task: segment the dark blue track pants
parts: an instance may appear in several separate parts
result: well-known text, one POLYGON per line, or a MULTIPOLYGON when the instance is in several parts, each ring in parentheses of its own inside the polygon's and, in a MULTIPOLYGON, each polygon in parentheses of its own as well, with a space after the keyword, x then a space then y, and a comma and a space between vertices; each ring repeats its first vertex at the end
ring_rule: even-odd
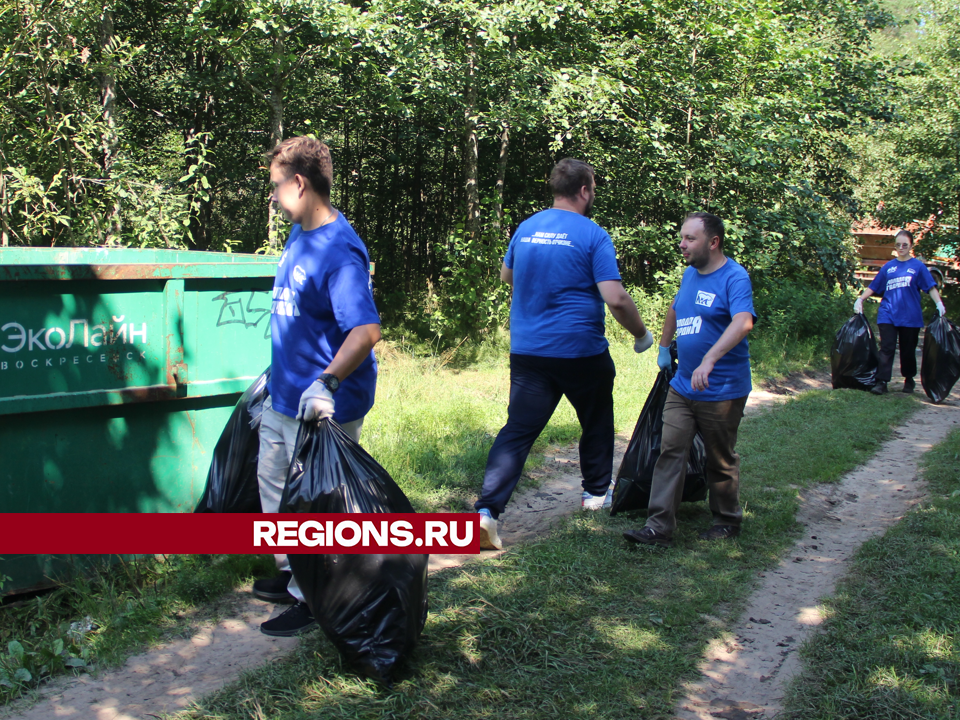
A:
POLYGON ((566 396, 575 410, 582 429, 579 450, 583 489, 595 495, 605 494, 611 481, 614 444, 613 385, 616 370, 607 350, 598 355, 580 358, 555 358, 510 354, 510 396, 507 422, 498 435, 489 454, 480 498, 475 505, 476 509, 488 508, 496 519, 502 512, 518 483, 530 449, 549 421, 562 396, 566 396))

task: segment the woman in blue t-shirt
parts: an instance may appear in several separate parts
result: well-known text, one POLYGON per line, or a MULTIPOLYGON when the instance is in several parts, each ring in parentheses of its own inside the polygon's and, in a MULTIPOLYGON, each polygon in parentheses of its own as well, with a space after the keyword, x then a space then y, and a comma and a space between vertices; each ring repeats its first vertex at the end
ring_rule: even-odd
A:
POLYGON ((894 354, 899 340, 901 374, 905 377, 902 392, 913 393, 915 386, 914 378, 917 372, 916 351, 920 329, 924 326, 920 300, 920 291, 928 292, 942 317, 946 312, 932 275, 922 262, 912 257, 913 234, 906 230, 901 230, 895 237, 895 246, 897 258, 886 263, 855 303, 854 312, 861 315, 863 300, 873 295, 882 296, 877 322, 880 333, 880 352, 875 384, 870 391, 879 395, 887 392, 887 384, 891 378, 894 354))

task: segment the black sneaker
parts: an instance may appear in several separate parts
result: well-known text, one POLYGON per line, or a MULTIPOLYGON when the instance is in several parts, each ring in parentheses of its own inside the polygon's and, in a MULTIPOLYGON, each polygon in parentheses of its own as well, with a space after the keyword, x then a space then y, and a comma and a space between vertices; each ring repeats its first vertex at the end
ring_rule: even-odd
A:
POLYGON ((662 534, 647 526, 637 530, 631 530, 623 533, 623 537, 630 542, 646 545, 667 548, 672 547, 672 539, 662 534))
POLYGON ((884 381, 878 381, 870 390, 871 393, 877 395, 887 394, 887 383, 884 381))
POLYGON ((317 623, 305 601, 296 603, 276 617, 261 624, 260 628, 262 633, 270 636, 287 637, 294 636, 305 633, 317 627, 317 623))
POLYGON ((914 392, 916 384, 913 378, 905 378, 903 388, 900 392, 910 394, 914 392))
POLYGON ((291 572, 285 571, 274 577, 259 579, 253 583, 252 594, 256 597, 266 601, 278 603, 291 603, 296 602, 296 598, 291 595, 287 589, 288 584, 291 578, 291 572))
POLYGON ((699 533, 698 538, 701 540, 712 541, 736 538, 740 533, 740 527, 727 525, 714 525, 709 530, 699 533))

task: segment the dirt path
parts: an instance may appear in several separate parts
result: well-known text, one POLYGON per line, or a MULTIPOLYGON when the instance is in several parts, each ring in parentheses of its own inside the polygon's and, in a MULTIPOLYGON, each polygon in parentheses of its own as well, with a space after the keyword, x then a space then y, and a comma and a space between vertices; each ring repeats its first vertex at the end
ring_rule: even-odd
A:
MULTIPOLYGON (((17 706, 0 712, 0 717, 12 720, 48 720, 55 718, 103 720, 140 720, 186 709, 195 699, 212 692, 237 678, 242 671, 254 668, 294 647, 297 639, 270 638, 258 632, 260 623, 284 609, 255 599, 245 592, 232 593, 223 601, 231 610, 220 615, 227 618, 203 628, 191 638, 173 641, 128 659, 121 668, 93 676, 84 675, 55 680, 40 691, 37 704, 18 712, 17 706)), ((581 488, 576 445, 561 447, 545 458, 544 465, 533 474, 542 480, 540 487, 519 491, 501 518, 501 535, 507 547, 543 534, 559 519, 579 509, 581 488)), ((747 405, 748 416, 805 390, 831 386, 827 373, 800 375, 780 387, 755 388, 747 405)), ((477 556, 467 555, 432 555, 430 563, 431 571, 463 564, 477 556)), ((628 436, 617 437, 617 464, 629 440, 628 436)), ((801 557, 820 550, 817 541, 807 541, 816 544, 794 554, 801 557)), ((767 618, 775 613, 757 609, 749 616, 767 618)), ((690 702, 710 704, 714 697, 695 697, 690 702)), ((850 540, 857 544, 841 549, 845 558, 861 541, 850 540)), ((864 505, 852 506, 862 515, 864 505)), ((829 591, 817 591, 813 600, 829 591)), ((781 667, 778 673, 785 677, 788 673, 781 667)), ((709 713, 691 717, 711 718, 709 713)))
POLYGON ((845 476, 839 484, 819 486, 805 492, 799 519, 806 527, 803 535, 774 570, 761 574, 759 583, 737 627, 711 644, 700 667, 704 679, 687 687, 687 696, 677 705, 676 720, 736 720, 772 718, 781 710, 781 701, 789 680, 800 670, 799 647, 823 622, 818 600, 832 594, 836 583, 846 572, 850 558, 865 541, 883 532, 924 496, 926 490, 918 479, 918 463, 921 456, 960 423, 960 390, 955 390, 943 405, 928 404, 896 432, 871 461, 845 476))

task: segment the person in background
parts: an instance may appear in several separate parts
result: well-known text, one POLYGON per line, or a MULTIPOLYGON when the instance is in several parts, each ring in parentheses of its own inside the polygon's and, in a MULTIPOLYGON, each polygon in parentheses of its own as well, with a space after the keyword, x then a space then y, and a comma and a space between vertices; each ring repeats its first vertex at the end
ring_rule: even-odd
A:
MULTIPOLYGON (((372 296, 368 251, 347 220, 329 203, 333 172, 329 147, 310 137, 294 137, 279 143, 269 156, 273 199, 293 226, 279 262, 274 287, 271 319, 272 351, 270 387, 261 418, 258 480, 263 513, 277 513, 301 422, 332 418, 358 443, 364 418, 374 404, 377 370, 373 347, 381 338, 378 313, 372 296)), ((287 555, 276 555, 279 576, 254 581, 253 595, 268 601, 294 603, 286 612, 261 624, 262 633, 275 636, 290 636, 309 631, 317 624, 291 572, 287 555)))
POLYGON ((901 373, 905 379, 901 392, 912 393, 916 387, 915 378, 917 371, 916 352, 920 330, 924 325, 921 307, 921 290, 928 293, 933 300, 940 315, 945 315, 945 309, 932 275, 922 262, 912 257, 913 235, 905 229, 898 232, 894 240, 897 258, 885 264, 854 304, 854 313, 862 314, 863 300, 874 295, 882 296, 877 318, 880 335, 879 360, 875 385, 870 389, 873 394, 881 395, 887 392, 887 385, 891 378, 894 356, 899 342, 901 373))
POLYGON ((721 218, 706 212, 689 214, 681 228, 680 250, 688 266, 678 292, 666 316, 659 347, 658 365, 662 370, 673 366, 668 347, 676 334, 678 363, 664 406, 661 452, 654 469, 645 527, 623 533, 626 540, 636 543, 670 548, 684 485, 690 448, 698 428, 702 435, 706 452, 706 469, 713 526, 699 535, 701 540, 715 541, 739 536, 743 514, 739 501, 739 455, 735 452, 738 430, 752 385, 747 336, 755 322, 751 281, 745 269, 723 253, 725 229, 721 218))
POLYGON ((474 508, 480 513, 480 548, 502 549, 496 523, 519 481, 529 451, 565 395, 575 410, 582 429, 579 449, 583 487, 581 507, 594 510, 609 507, 614 445, 613 385, 616 372, 604 333, 604 303, 614 317, 635 339, 634 348, 639 354, 653 345, 653 337, 641 319, 634 300, 623 288, 612 241, 607 232, 589 218, 595 197, 596 183, 592 166, 569 157, 556 164, 549 180, 554 196, 553 206, 522 222, 510 242, 501 270, 501 279, 513 287, 510 321, 510 394, 507 423, 499 433, 489 454, 482 489, 474 508))

